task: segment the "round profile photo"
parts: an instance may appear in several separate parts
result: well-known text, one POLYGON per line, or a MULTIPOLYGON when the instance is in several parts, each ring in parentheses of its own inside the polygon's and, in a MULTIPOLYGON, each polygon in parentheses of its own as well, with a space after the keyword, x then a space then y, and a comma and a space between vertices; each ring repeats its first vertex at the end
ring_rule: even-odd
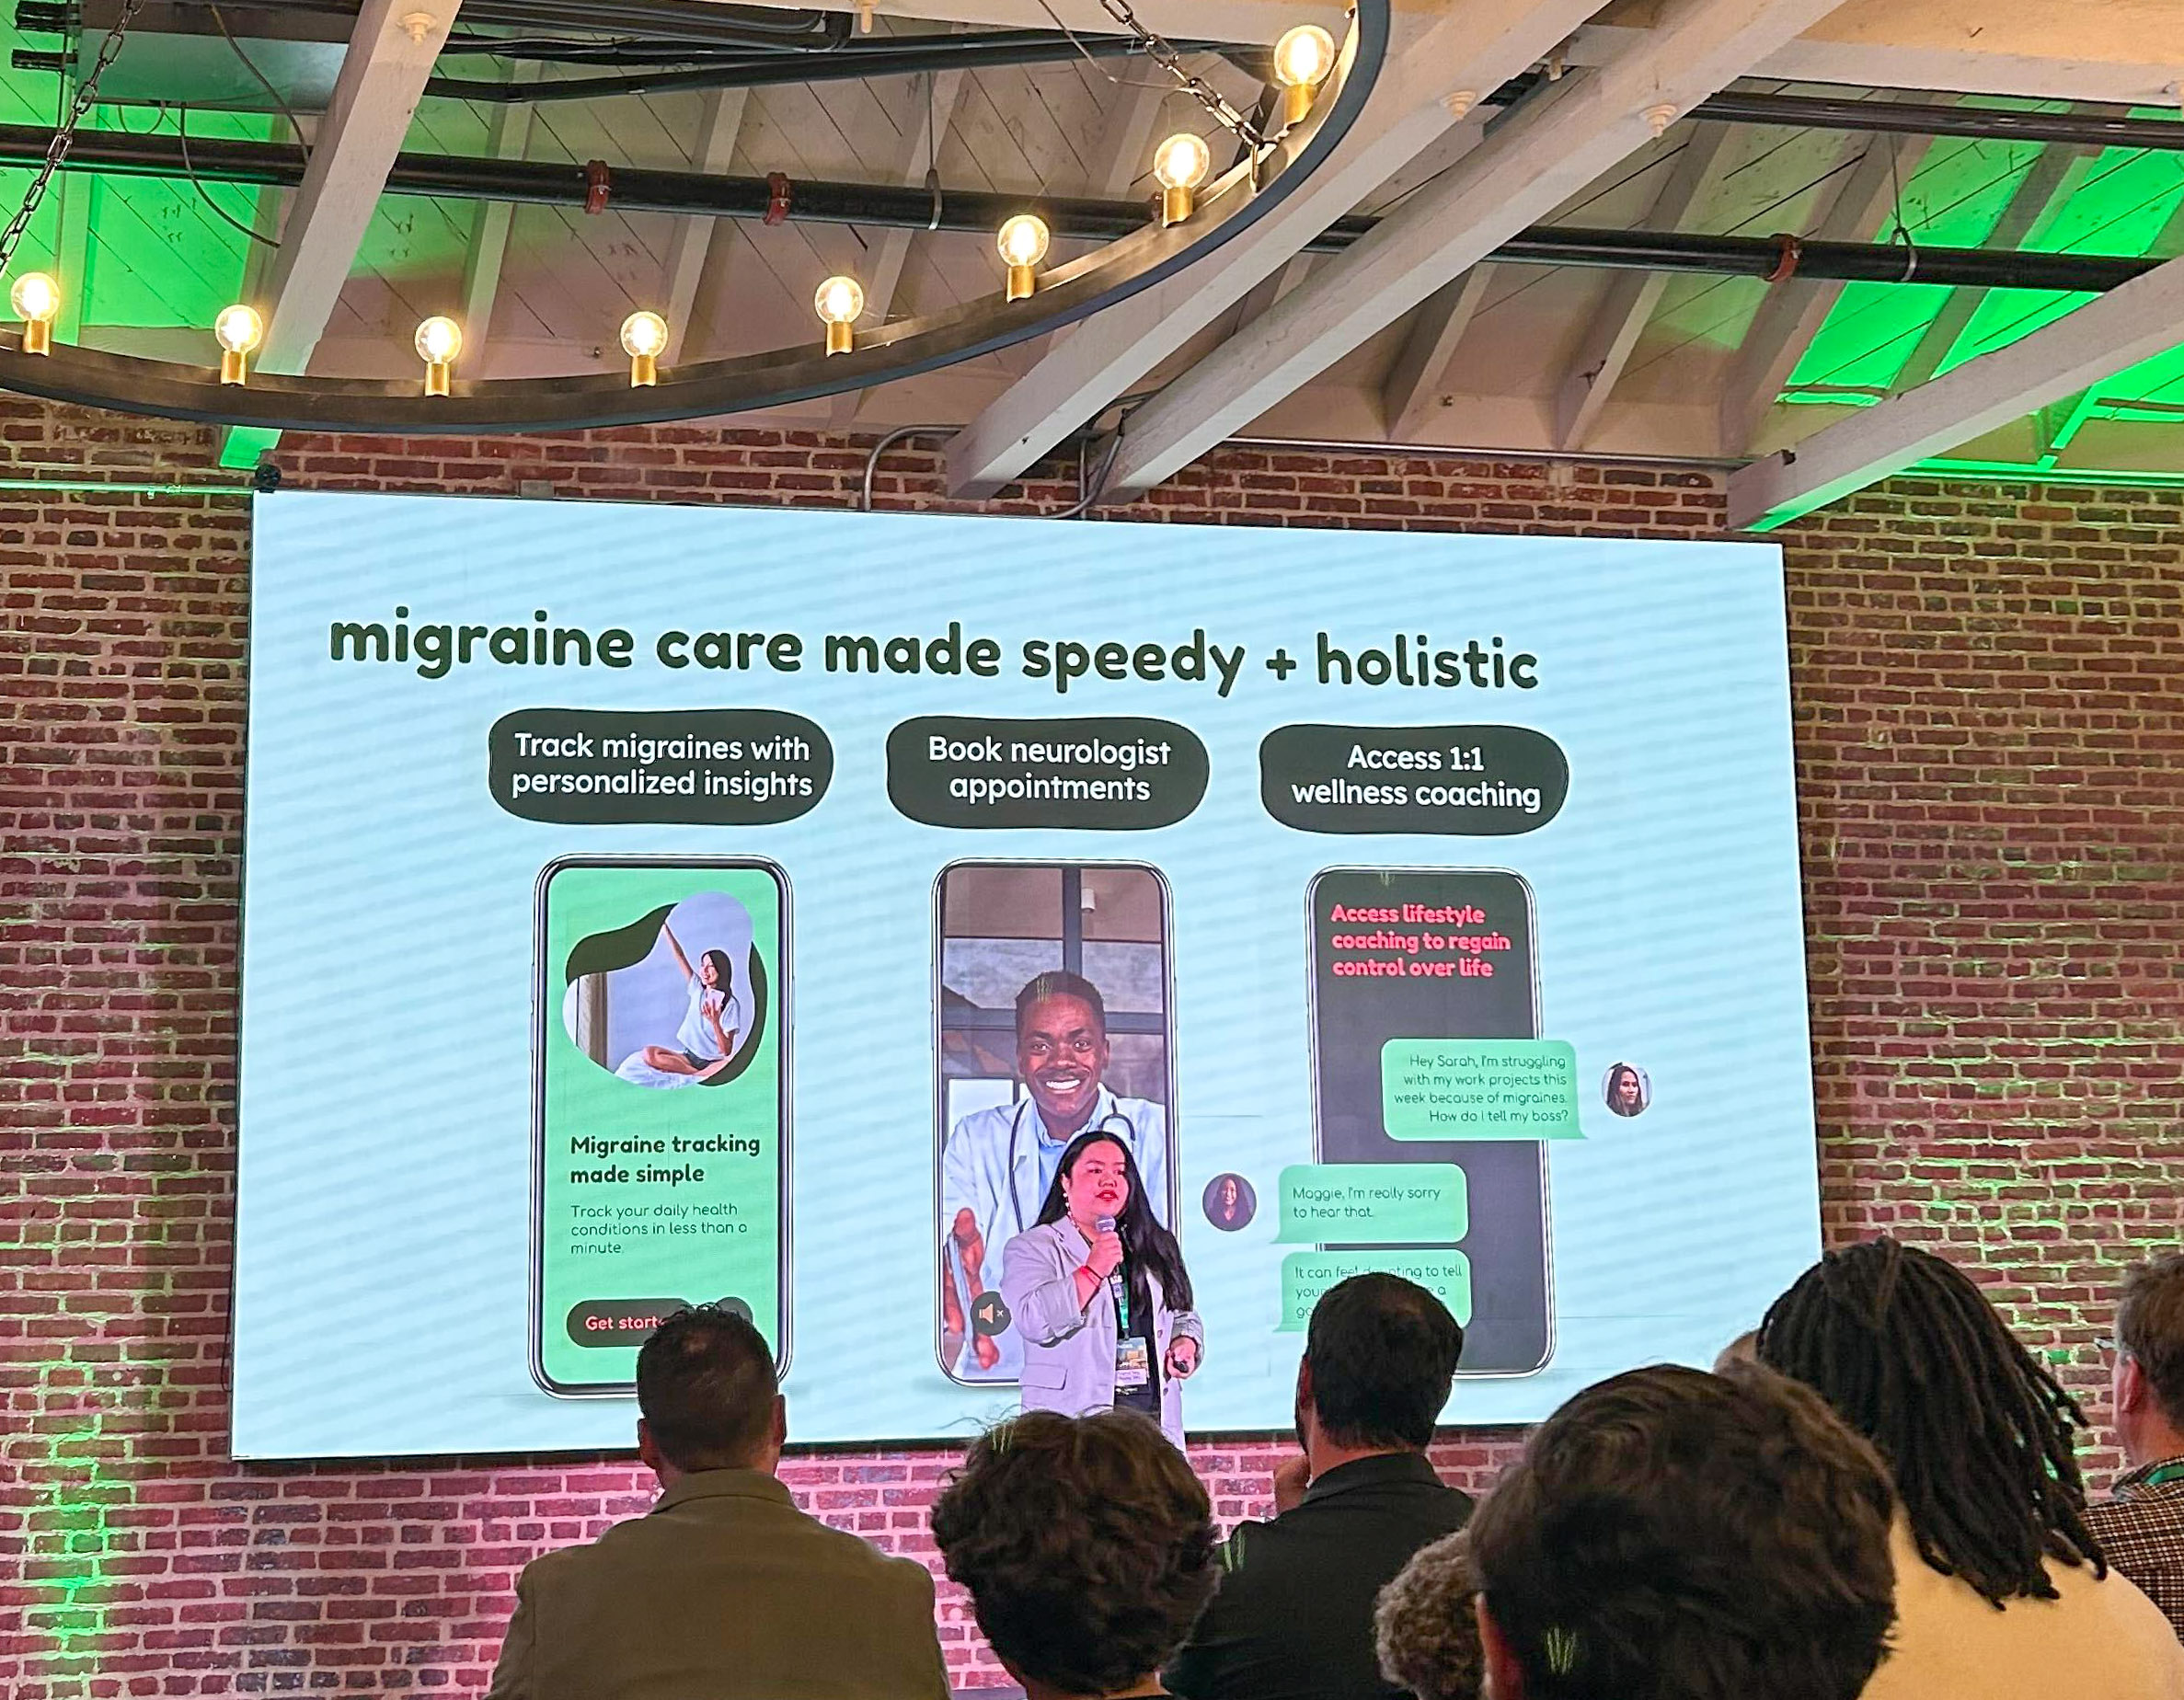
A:
POLYGON ((1222 1173, 1209 1182, 1202 1195, 1204 1215, 1214 1228, 1226 1232, 1238 1231, 1249 1224, 1256 1213, 1256 1195, 1250 1183, 1237 1173, 1222 1173))
POLYGON ((1614 1113, 1627 1118, 1640 1115, 1649 1107, 1651 1097, 1650 1081, 1645 1071, 1633 1063, 1619 1061, 1611 1065, 1603 1079, 1603 1096, 1605 1105, 1614 1113))

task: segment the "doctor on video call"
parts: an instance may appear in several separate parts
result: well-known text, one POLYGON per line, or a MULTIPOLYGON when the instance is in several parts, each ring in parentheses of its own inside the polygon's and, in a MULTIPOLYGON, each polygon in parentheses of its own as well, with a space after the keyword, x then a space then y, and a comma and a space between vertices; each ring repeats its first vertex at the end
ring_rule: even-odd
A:
POLYGON ((1167 1210, 1167 1125, 1165 1107, 1150 1100, 1116 1096, 1103 1083, 1109 1058, 1104 1003, 1097 988, 1081 975, 1057 971, 1040 973, 1025 985, 1016 999, 1017 1068, 1029 1097, 966 1115, 950 1130, 944 1146, 940 1214, 944 1234, 944 1332, 950 1340, 968 1337, 956 1367, 959 1373, 1000 1379, 1017 1373, 1022 1348, 1013 1328, 994 1337, 964 1326, 979 1295, 1000 1290, 1004 1245, 1036 1223, 1070 1141, 1089 1129, 1124 1140, 1143 1179, 1146 1201, 1165 1224, 1167 1210))

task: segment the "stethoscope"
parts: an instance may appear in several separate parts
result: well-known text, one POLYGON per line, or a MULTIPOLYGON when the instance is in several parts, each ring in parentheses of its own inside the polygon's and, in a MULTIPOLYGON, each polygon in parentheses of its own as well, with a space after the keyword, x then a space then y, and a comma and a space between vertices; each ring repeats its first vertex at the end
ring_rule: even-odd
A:
MULTIPOLYGON (((1018 1153, 1024 1114, 1035 1102, 1028 1096, 1017 1102, 1013 1114, 1004 1180, 1019 1235, 1027 1230, 1020 1196, 1014 1183, 1015 1159, 1018 1153)), ((1088 1131, 1118 1139, 1135 1163, 1137 1130, 1119 1109, 1110 1109, 1087 1128, 1072 1136, 1073 1141, 1088 1131), (1111 1121, 1121 1121, 1122 1129, 1120 1137, 1107 1124, 1111 1121)))

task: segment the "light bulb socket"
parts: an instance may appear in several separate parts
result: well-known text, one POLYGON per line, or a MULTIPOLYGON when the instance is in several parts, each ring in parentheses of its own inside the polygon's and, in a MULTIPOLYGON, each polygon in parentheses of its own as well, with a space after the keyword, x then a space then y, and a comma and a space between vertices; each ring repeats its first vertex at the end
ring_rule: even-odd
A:
POLYGON ((656 356, 646 353, 630 355, 630 383, 632 387, 652 387, 658 384, 658 369, 656 356))
POLYGON ((846 322, 829 322, 826 327, 825 350, 829 356, 850 353, 854 348, 854 332, 852 325, 846 322))
POLYGON ((21 350, 25 354, 43 356, 52 353, 52 323, 50 319, 25 319, 22 332, 21 350))
POLYGON ((220 370, 220 382, 224 385, 243 385, 247 378, 247 355, 243 350, 223 349, 220 370))
POLYGON ((1190 219, 1194 210, 1194 190, 1190 186, 1164 186, 1160 221, 1163 227, 1172 226, 1190 219))
POLYGON ((453 363, 446 361, 432 361, 427 362, 423 394, 429 397, 445 397, 449 396, 453 363))
POLYGON ((1293 126, 1303 121, 1310 114, 1317 91, 1317 85, 1300 83, 1287 86, 1284 89, 1283 107, 1286 125, 1293 126))
POLYGON ((1012 303, 1029 298, 1037 290, 1037 274, 1034 267, 1027 264, 1012 264, 1007 267, 1006 299, 1012 303))

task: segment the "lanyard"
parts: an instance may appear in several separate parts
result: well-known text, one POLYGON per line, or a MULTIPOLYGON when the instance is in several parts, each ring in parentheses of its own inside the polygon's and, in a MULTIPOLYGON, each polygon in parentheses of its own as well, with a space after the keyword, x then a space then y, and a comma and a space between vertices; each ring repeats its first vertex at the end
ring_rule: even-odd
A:
POLYGON ((2184 1459, 2176 1459, 2160 1465, 2145 1476, 2140 1485, 2148 1488, 2161 1487, 2174 1481, 2184 1480, 2184 1459))

